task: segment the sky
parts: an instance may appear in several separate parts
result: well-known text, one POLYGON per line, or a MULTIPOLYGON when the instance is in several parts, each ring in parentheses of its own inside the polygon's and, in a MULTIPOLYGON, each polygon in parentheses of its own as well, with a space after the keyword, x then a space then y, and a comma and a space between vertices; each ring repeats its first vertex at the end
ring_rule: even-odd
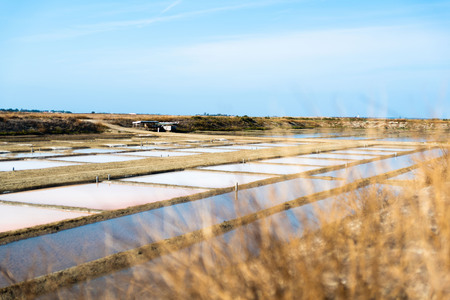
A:
POLYGON ((258 116, 293 116, 450 118, 450 1, 428 0, 358 0, 220 0, 197 1, 179 0, 159 1, 82 0, 74 1, 46 0, 0 0, 0 108, 14 108, 84 112, 190 115, 207 113, 258 116))

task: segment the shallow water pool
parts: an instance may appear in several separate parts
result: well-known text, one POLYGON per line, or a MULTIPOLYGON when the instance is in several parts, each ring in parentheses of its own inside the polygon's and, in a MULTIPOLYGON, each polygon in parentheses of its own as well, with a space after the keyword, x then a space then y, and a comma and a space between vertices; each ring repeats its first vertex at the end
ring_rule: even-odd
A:
POLYGON ((55 205, 69 206, 103 210, 111 210, 118 209, 170 199, 177 197, 190 195, 206 191, 201 189, 189 189, 165 187, 128 185, 122 184, 95 183, 89 184, 67 186, 27 191, 0 195, 0 200, 14 201, 24 203, 55 205))
POLYGON ((318 174, 315 176, 328 176, 338 178, 342 178, 350 182, 360 179, 375 176, 384 173, 414 165, 416 162, 434 158, 442 155, 442 151, 438 149, 428 150, 423 152, 395 157, 358 165, 339 170, 318 174))
POLYGON ((89 215, 88 213, 68 211, 55 209, 26 206, 21 206, 2 204, 0 202, 0 232, 4 232, 14 230, 50 223, 67 219, 70 219, 89 215))
POLYGON ((349 154, 340 154, 328 152, 323 152, 325 153, 310 154, 302 155, 298 157, 309 158, 322 158, 337 159, 356 160, 361 160, 373 158, 376 156, 361 155, 349 154))
POLYGON ((77 165, 77 163, 69 162, 61 162, 46 160, 42 160, 34 159, 33 160, 29 160, 7 161, 0 161, 0 171, 13 171, 13 169, 16 171, 24 170, 48 168, 66 166, 77 165))
POLYGON ((298 157, 286 157, 273 159, 263 160, 260 162, 265 163, 290 164, 310 165, 321 166, 325 166, 323 167, 329 166, 345 164, 349 162, 348 160, 326 159, 306 158, 296 156, 298 157))
POLYGON ((26 153, 16 153, 0 154, 0 157, 11 159, 20 158, 39 158, 56 156, 60 156, 68 153, 56 152, 28 152, 26 153))
POLYGON ((270 178, 270 176, 259 175, 239 174, 202 171, 198 170, 184 170, 186 171, 171 172, 151 175, 134 177, 123 179, 120 181, 130 181, 150 183, 181 185, 188 186, 208 188, 222 188, 235 186, 236 183, 243 184, 265 179, 270 178))
POLYGON ((182 156, 195 155, 200 153, 185 152, 165 151, 138 151, 136 152, 121 153, 117 155, 119 155, 148 157, 171 157, 182 156))
POLYGON ((114 149, 110 149, 92 148, 87 148, 85 149, 76 149, 72 151, 73 153, 82 154, 87 154, 104 153, 115 153, 123 151, 124 150, 114 149))
POLYGON ((115 155, 107 154, 100 154, 96 155, 86 155, 76 156, 57 158, 51 158, 50 160, 64 161, 73 162, 96 163, 105 163, 116 162, 129 161, 133 160, 142 159, 142 157, 122 156, 118 155, 120 154, 115 155))
POLYGON ((254 144, 248 144, 251 146, 269 147, 287 147, 298 146, 306 143, 294 143, 290 144, 284 143, 256 143, 254 144))
POLYGON ((354 149, 338 150, 330 152, 328 153, 345 154, 355 154, 359 155, 360 154, 376 156, 383 155, 391 155, 396 153, 398 152, 392 151, 384 151, 378 150, 380 151, 361 148, 356 148, 354 149))
POLYGON ((198 168, 200 169, 221 171, 240 172, 275 174, 283 175, 288 174, 292 174, 304 172, 320 168, 322 168, 317 166, 304 166, 284 165, 280 165, 264 163, 242 163, 238 164, 234 164, 222 165, 206 167, 198 168))
POLYGON ((380 150, 396 152, 405 151, 411 151, 415 149, 416 148, 405 148, 393 147, 379 146, 376 146, 372 147, 367 149, 369 149, 380 150))
POLYGON ((216 148, 220 149, 226 149, 243 150, 250 150, 267 149, 271 147, 264 146, 248 145, 231 145, 229 146, 221 146, 216 148))
POLYGON ((186 152, 195 152, 200 153, 198 152, 205 153, 220 153, 227 152, 238 151, 238 149, 223 149, 214 147, 205 147, 203 148, 193 148, 177 149, 177 151, 186 152))
POLYGON ((390 180, 413 180, 417 178, 418 172, 419 171, 413 170, 408 172, 407 172, 396 176, 389 179, 390 180))
MULTIPOLYGON (((60 270, 115 253, 131 249, 162 239, 172 237, 231 219, 285 202, 306 195, 339 186, 340 182, 322 180, 318 179, 297 178, 292 180, 260 187, 239 191, 237 202, 234 192, 185 203, 175 205, 87 225, 58 232, 53 234, 27 239, 0 246, 1 265, 12 273, 19 281, 31 277, 47 274, 48 272, 60 270), (52 258, 47 260, 42 258, 52 258)), ((0 287, 8 285, 7 279, 0 273, 0 287)))

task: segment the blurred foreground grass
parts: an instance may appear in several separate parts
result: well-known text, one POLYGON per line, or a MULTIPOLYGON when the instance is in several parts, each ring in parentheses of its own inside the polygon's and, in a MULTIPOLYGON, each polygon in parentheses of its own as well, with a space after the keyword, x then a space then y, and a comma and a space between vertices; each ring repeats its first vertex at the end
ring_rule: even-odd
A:
POLYGON ((317 206, 313 217, 309 214, 299 218, 302 233, 284 232, 285 228, 282 222, 267 219, 237 231, 232 236, 215 238, 213 242, 161 257, 157 262, 112 275, 104 281, 104 289, 99 290, 95 280, 85 283, 77 288, 55 293, 61 298, 71 297, 90 298, 222 299, 394 299, 447 299, 450 295, 450 175, 448 170, 450 156, 445 149, 445 156, 432 162, 421 164, 416 179, 402 184, 400 189, 384 185, 371 186, 337 197, 330 207, 317 206))

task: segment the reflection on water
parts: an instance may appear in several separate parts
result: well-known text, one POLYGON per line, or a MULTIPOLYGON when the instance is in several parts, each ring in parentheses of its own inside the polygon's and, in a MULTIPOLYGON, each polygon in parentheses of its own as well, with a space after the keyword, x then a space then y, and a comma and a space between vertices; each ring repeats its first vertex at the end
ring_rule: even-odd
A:
POLYGON ((67 161, 74 162, 95 163, 103 163, 118 162, 134 160, 138 159, 142 159, 142 157, 131 157, 119 156, 119 154, 115 155, 107 154, 101 154, 97 155, 88 155, 76 156, 57 158, 52 158, 49 160, 67 161))
POLYGON ((164 148, 160 147, 162 146, 154 146, 144 145, 142 146, 128 146, 123 148, 126 149, 132 149, 149 150, 163 150, 167 148, 168 147, 164 148))
POLYGON ((388 138, 381 138, 376 140, 380 141, 384 141, 399 142, 425 142, 429 141, 434 140, 433 138, 415 137, 390 137, 388 138))
POLYGON ((364 155, 340 154, 328 152, 323 152, 325 153, 310 154, 302 155, 298 157, 307 158, 313 158, 322 159, 320 158, 326 159, 324 158, 331 159, 352 160, 361 160, 374 158, 377 156, 364 155))
MULTIPOLYGON (((19 280, 23 280, 32 272, 31 276, 37 276, 45 274, 49 271, 55 271, 103 257, 107 255, 130 249, 162 239, 171 237, 196 230, 266 208, 306 195, 336 187, 342 183, 317 179, 298 178, 291 180, 260 187, 239 191, 237 203, 235 199, 235 193, 228 193, 191 202, 184 203, 96 223, 63 231, 53 234, 23 240, 0 246, 0 255, 3 259, 2 266, 12 272, 19 280), (42 261, 41 257, 52 257, 51 267, 42 261)), ((0 287, 8 285, 6 279, 0 275, 0 287)))
POLYGON ((415 149, 416 148, 400 147, 393 147, 379 146, 375 146, 368 149, 380 150, 387 151, 397 152, 404 151, 411 151, 415 149))
POLYGON ((444 153, 439 148, 422 152, 390 158, 354 166, 339 170, 318 174, 315 176, 326 176, 338 178, 342 178, 350 182, 360 179, 378 175, 398 169, 405 168, 414 165, 418 161, 435 158, 440 156, 444 153))
POLYGON ((340 137, 332 137, 333 139, 342 140, 363 140, 372 138, 374 137, 364 136, 344 136, 340 137))
POLYGON ((115 153, 123 151, 124 150, 114 149, 110 149, 92 148, 88 148, 86 149, 77 149, 72 151, 73 153, 82 154, 87 154, 104 153, 115 153))
POLYGON ((220 146, 216 148, 220 149, 224 149, 241 150, 250 150, 267 149, 271 147, 267 146, 259 146, 256 144, 252 145, 238 145, 220 146))
POLYGON ((331 138, 343 134, 343 132, 312 132, 308 131, 304 132, 300 132, 294 131, 296 132, 292 134, 280 135, 265 135, 263 136, 278 138, 327 138, 331 138))
POLYGON ((294 143, 290 144, 284 143, 256 143, 254 144, 248 144, 251 146, 271 147, 289 147, 303 145, 308 143, 294 143))
POLYGON ((388 180, 413 180, 417 178, 417 174, 418 175, 416 170, 412 170, 412 171, 407 172, 391 178, 388 180))
MULTIPOLYGON (((152 150, 150 151, 141 151, 133 152, 121 153, 118 155, 130 156, 134 156, 149 157, 165 157, 182 156, 195 155, 200 153, 183 152, 167 151, 158 151, 152 150)), ((180 151, 182 151, 181 148, 180 151)))
MULTIPOLYGON (((315 228, 341 219, 353 213, 351 207, 345 203, 349 197, 349 192, 338 196, 325 199, 271 215, 265 218, 230 231, 226 233, 195 244, 180 250, 157 258, 142 264, 108 274, 99 278, 79 283, 73 286, 59 290, 59 295, 63 295, 67 298, 76 295, 82 295, 83 291, 90 290, 95 297, 102 297, 105 289, 111 290, 118 298, 127 298, 127 284, 133 280, 138 280, 140 284, 150 288, 164 278, 160 271, 167 269, 168 265, 173 266, 174 262, 180 262, 176 268, 187 268, 191 266, 189 259, 198 255, 205 258, 208 263, 221 264, 231 264, 246 259, 247 255, 258 255, 261 244, 261 230, 268 230, 273 239, 287 241, 299 237, 303 234, 304 226, 315 228)), ((384 185, 377 185, 358 189, 355 193, 363 193, 372 188, 383 188, 396 193, 395 187, 384 185)))
POLYGON ((381 150, 377 151, 376 149, 364 148, 353 148, 355 149, 338 150, 329 152, 329 153, 348 154, 359 154, 376 155, 391 155, 397 153, 393 151, 389 151, 381 150))
POLYGON ((11 159, 17 158, 37 158, 48 157, 64 155, 66 153, 60 152, 28 152, 26 153, 14 153, 0 154, 0 157, 11 159))
POLYGON ((193 152, 210 153, 216 153, 227 152, 236 151, 239 149, 224 149, 212 147, 205 147, 203 148, 198 148, 180 149, 177 151, 186 152, 193 152))
POLYGON ((43 189, 0 195, 0 200, 15 201, 25 203, 56 205, 87 208, 103 210, 111 210, 118 209, 155 202, 198 193, 206 191, 201 189, 190 189, 148 186, 143 186, 123 185, 102 183, 96 184, 90 184, 76 185, 61 187, 43 189))
POLYGON ((166 184, 211 188, 218 188, 233 187, 237 182, 239 185, 270 178, 270 176, 256 174, 254 175, 246 174, 228 173, 212 172, 196 170, 186 170, 182 171, 172 172, 143 176, 140 176, 123 179, 120 181, 130 181, 150 183, 166 184))
POLYGON ((403 142, 418 142, 422 143, 424 142, 439 141, 444 142, 449 140, 450 136, 448 132, 428 131, 429 132, 419 134, 415 133, 405 134, 388 134, 381 137, 376 140, 380 141, 403 142))
POLYGON ((283 165, 279 165, 263 163, 242 163, 240 164, 233 164, 205 167, 199 168, 201 169, 222 171, 241 172, 261 173, 272 174, 292 174, 304 172, 320 168, 316 166, 305 166, 283 165))
POLYGON ((340 165, 345 164, 349 162, 348 160, 328 159, 308 158, 307 158, 299 156, 295 157, 287 157, 272 159, 264 160, 260 162, 267 163, 288 164, 314 165, 319 166, 327 166, 340 165))
POLYGON ((65 166, 75 165, 78 163, 68 162, 59 162, 47 160, 42 160, 35 159, 31 160, 27 160, 9 161, 0 161, 0 171, 15 171, 35 169, 39 169, 56 167, 65 166))
POLYGON ((375 139, 378 141, 410 142, 444 141, 449 139, 449 133, 435 132, 431 131, 426 134, 421 133, 420 136, 415 132, 405 132, 398 134, 391 134, 361 129, 363 130, 353 130, 321 131, 317 132, 312 130, 293 130, 286 134, 275 135, 269 134, 254 133, 253 136, 260 136, 278 138, 296 138, 300 139, 309 138, 326 138, 338 140, 356 140, 375 139))
POLYGON ((61 210, 26 206, 20 206, 0 204, 0 232, 3 232, 25 228, 43 224, 46 224, 67 219, 90 215, 87 213, 77 212, 73 212, 61 210))

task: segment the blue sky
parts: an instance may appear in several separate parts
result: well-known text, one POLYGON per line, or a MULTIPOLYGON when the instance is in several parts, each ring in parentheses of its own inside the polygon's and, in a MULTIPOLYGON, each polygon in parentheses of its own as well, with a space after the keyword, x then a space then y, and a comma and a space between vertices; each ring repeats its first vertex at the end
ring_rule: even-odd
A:
POLYGON ((68 110, 75 112, 108 112, 174 114, 184 115, 210 113, 261 116, 341 116, 450 118, 450 1, 424 0, 395 1, 277 0, 204 1, 82 0, 77 1, 23 0, 0 0, 0 108, 14 108, 68 110))

